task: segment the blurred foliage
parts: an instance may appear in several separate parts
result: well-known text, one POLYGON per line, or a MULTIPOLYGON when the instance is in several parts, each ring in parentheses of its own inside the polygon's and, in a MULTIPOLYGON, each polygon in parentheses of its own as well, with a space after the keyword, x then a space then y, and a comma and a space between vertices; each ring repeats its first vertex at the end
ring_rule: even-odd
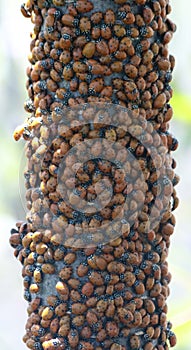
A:
POLYGON ((185 94, 181 94, 181 93, 176 92, 173 94, 173 98, 171 100, 171 105, 172 105, 174 110, 174 114, 175 118, 176 118, 183 122, 190 123, 191 123, 191 96, 185 94))
POLYGON ((190 349, 188 344, 190 344, 191 328, 191 320, 184 322, 182 322, 180 326, 176 327, 175 330, 177 337, 178 341, 177 350, 179 349, 182 350, 186 350, 190 349))

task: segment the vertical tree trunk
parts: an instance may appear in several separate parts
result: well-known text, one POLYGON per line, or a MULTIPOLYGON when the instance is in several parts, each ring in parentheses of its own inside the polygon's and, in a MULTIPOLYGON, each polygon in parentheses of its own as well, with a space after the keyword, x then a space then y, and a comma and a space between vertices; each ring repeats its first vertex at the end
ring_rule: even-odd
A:
POLYGON ((34 24, 30 49, 27 86, 29 98, 25 104, 26 111, 30 113, 26 122, 15 130, 14 136, 17 141, 22 136, 26 141, 27 168, 25 172, 27 208, 27 223, 17 223, 17 229, 12 229, 10 243, 15 249, 15 255, 23 265, 24 297, 29 303, 26 333, 23 339, 29 349, 123 350, 128 349, 140 350, 165 349, 176 344, 176 339, 166 315, 167 309, 166 300, 169 294, 169 284, 171 277, 166 259, 175 222, 172 211, 177 207, 178 201, 174 187, 179 180, 174 171, 176 164, 170 153, 177 148, 177 141, 168 130, 173 111, 169 103, 172 93, 170 83, 175 60, 168 52, 168 46, 176 27, 167 16, 172 11, 168 0, 151 1, 143 0, 67 0, 28 0, 21 8, 23 15, 30 18, 34 24))

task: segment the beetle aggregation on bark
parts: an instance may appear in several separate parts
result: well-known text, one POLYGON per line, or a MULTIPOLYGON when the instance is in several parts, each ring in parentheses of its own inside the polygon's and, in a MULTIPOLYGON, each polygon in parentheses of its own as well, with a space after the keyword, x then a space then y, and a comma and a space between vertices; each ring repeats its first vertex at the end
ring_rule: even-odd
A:
POLYGON ((174 188, 179 179, 175 173, 176 163, 171 154, 178 147, 177 139, 168 131, 173 112, 169 102, 172 95, 171 80, 175 61, 168 51, 168 45, 176 28, 168 16, 171 11, 169 0, 76 0, 28 0, 21 8, 22 15, 31 18, 34 27, 31 37, 29 60, 30 65, 27 69, 27 89, 29 98, 24 106, 28 116, 24 123, 14 131, 16 141, 23 137, 26 141, 27 168, 24 173, 26 188, 27 212, 26 221, 16 223, 16 229, 12 229, 10 243, 15 249, 15 255, 23 265, 24 298, 29 302, 26 332, 23 339, 29 349, 124 350, 165 350, 176 344, 176 338, 167 319, 167 300, 171 275, 168 268, 167 259, 171 236, 174 230, 175 220, 173 213, 179 202, 174 188))

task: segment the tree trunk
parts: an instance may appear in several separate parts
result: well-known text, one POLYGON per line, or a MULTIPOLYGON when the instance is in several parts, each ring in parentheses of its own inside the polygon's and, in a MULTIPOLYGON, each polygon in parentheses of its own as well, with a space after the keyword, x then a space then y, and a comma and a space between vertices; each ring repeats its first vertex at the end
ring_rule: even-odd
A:
POLYGON ((132 349, 137 350, 168 349, 176 344, 176 338, 167 319, 167 307, 166 300, 169 294, 169 284, 171 277, 166 259, 175 223, 173 212, 179 203, 174 188, 179 178, 174 172, 176 164, 170 153, 177 149, 177 141, 169 131, 169 122, 172 117, 172 109, 169 103, 172 93, 170 83, 175 60, 168 52, 168 45, 176 28, 167 16, 172 11, 168 0, 151 1, 143 0, 69 0, 28 0, 20 9, 25 17, 31 17, 34 27, 30 49, 27 86, 29 98, 25 103, 25 110, 30 113, 24 124, 16 129, 14 135, 16 141, 22 136, 26 141, 26 155, 28 162, 25 172, 27 209, 26 223, 19 222, 11 232, 10 244, 15 248, 15 255, 23 265, 24 297, 29 303, 26 333, 23 339, 28 348, 49 350, 58 349, 99 350, 104 349, 119 350, 132 349))

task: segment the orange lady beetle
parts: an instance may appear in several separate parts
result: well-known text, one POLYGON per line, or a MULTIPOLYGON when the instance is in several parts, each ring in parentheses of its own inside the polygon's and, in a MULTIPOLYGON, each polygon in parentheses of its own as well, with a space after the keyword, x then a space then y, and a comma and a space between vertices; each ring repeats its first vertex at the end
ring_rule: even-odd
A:
POLYGON ((73 16, 68 14, 64 14, 61 19, 62 23, 67 26, 72 27, 74 26, 74 18, 73 16))
POLYGON ((65 33, 65 34, 62 35, 62 37, 59 42, 61 50, 62 49, 70 49, 71 45, 72 45, 71 41, 71 37, 70 35, 65 33))
POLYGON ((24 17, 29 18, 31 17, 31 12, 28 10, 30 9, 26 9, 25 4, 22 4, 20 9, 22 14, 23 14, 24 17))
POLYGON ((87 0, 78 0, 75 5, 76 8, 79 13, 85 13, 89 12, 93 9, 93 5, 92 2, 91 2, 87 0))
POLYGON ((65 4, 65 0, 53 0, 53 4, 56 6, 63 6, 65 4))
POLYGON ((14 137, 15 141, 18 141, 22 136, 24 132, 25 128, 27 125, 23 124, 21 125, 20 125, 17 127, 16 128, 14 131, 13 136, 14 137))

